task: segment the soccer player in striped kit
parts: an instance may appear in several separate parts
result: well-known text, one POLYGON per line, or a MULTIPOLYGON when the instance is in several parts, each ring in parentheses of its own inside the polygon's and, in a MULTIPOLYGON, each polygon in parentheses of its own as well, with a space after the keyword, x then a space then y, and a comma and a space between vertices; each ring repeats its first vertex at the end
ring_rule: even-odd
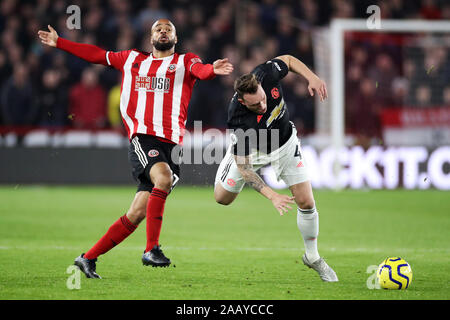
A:
POLYGON ((159 237, 166 198, 179 179, 179 166, 172 161, 171 153, 174 147, 182 144, 187 116, 187 110, 195 80, 210 80, 217 75, 230 75, 234 67, 225 59, 220 59, 211 64, 203 64, 199 57, 193 53, 179 54, 174 51, 177 39, 175 26, 168 19, 160 19, 153 24, 151 31, 152 54, 134 49, 117 52, 106 51, 96 46, 76 43, 60 37, 52 27, 48 26, 50 32, 38 31, 41 42, 47 45, 61 49, 89 62, 112 67, 122 72, 122 82, 120 102, 121 115, 130 140, 129 159, 133 169, 133 175, 138 182, 137 192, 127 213, 118 219, 92 248, 75 259, 75 263, 88 278, 101 278, 96 272, 96 262, 98 256, 107 252, 130 235, 144 218, 147 218, 147 245, 142 258, 143 264, 161 267, 170 265, 171 261, 163 253, 159 244, 159 237))

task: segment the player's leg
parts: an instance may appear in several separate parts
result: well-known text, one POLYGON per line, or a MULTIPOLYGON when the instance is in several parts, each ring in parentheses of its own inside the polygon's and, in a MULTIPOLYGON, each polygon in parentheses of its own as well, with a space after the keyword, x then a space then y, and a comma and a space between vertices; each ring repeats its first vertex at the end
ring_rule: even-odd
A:
POLYGON ((152 189, 148 199, 146 210, 147 223, 146 227, 147 237, 147 243, 146 248, 142 257, 142 261, 144 265, 150 265, 154 267, 165 267, 170 265, 171 261, 163 253, 160 247, 159 240, 162 226, 164 210, 166 199, 171 190, 173 183, 173 172, 167 162, 157 162, 151 166, 148 177, 154 186, 152 189))
POLYGON ((126 238, 136 229, 138 225, 145 217, 146 209, 149 193, 149 192, 142 191, 137 193, 126 214, 113 223, 107 231, 90 250, 75 259, 75 263, 88 278, 101 278, 96 272, 96 265, 97 257, 107 252, 123 241, 126 238))
MULTIPOLYGON (((164 267, 170 265, 171 261, 163 253, 160 246, 159 241, 162 226, 165 203, 170 192, 178 181, 180 172, 179 165, 175 163, 175 159, 172 159, 172 151, 176 145, 163 142, 154 137, 143 137, 141 146, 146 158, 147 165, 145 167, 144 173, 141 179, 142 188, 150 191, 147 204, 146 211, 147 222, 146 220, 147 244, 142 259, 143 265, 151 265, 155 267, 164 267)), ((138 146, 141 142, 135 142, 138 146)))
POLYGON ((215 179, 214 195, 216 202, 222 205, 228 205, 232 203, 237 197, 242 189, 245 183, 235 163, 234 158, 229 149, 225 155, 218 168, 215 179))
POLYGON ((149 171, 149 178, 154 186, 149 196, 146 213, 147 217, 147 244, 145 252, 152 250, 155 246, 159 246, 159 238, 161 230, 166 199, 171 189, 173 181, 173 173, 169 166, 169 164, 165 162, 158 162, 153 165, 149 171))
POLYGON ((140 222, 146 218, 146 211, 149 195, 150 197, 150 192, 146 191, 138 191, 136 194, 134 199, 131 204, 129 209, 126 214, 127 217, 132 224, 136 225, 136 226, 140 224, 140 222))
POLYGON ((316 208, 312 188, 310 181, 306 162, 302 155, 301 146, 296 135, 295 129, 291 138, 288 142, 286 146, 280 154, 278 161, 274 162, 280 167, 274 169, 280 173, 280 177, 289 187, 298 207, 297 212, 297 225, 304 241, 305 253, 302 258, 304 264, 318 272, 319 275, 322 280, 331 282, 338 281, 336 274, 319 255, 317 245, 317 240, 319 233, 319 215, 316 208))
POLYGON ((293 196, 298 207, 297 212, 297 225, 303 237, 307 259, 312 262, 317 261, 320 257, 317 248, 317 240, 319 232, 319 220, 318 213, 316 209, 311 184, 308 180, 291 186, 289 188, 293 196))
POLYGON ((215 186, 214 191, 214 195, 216 202, 222 205, 228 205, 232 203, 237 197, 240 194, 238 193, 231 192, 227 190, 219 183, 218 182, 215 186))
POLYGON ((334 282, 338 281, 338 277, 332 268, 326 263, 324 259, 320 257, 317 247, 317 240, 319 233, 319 215, 316 208, 310 181, 306 181, 290 186, 290 189, 298 206, 297 220, 297 224, 304 241, 305 253, 302 258, 303 263, 317 272, 322 280, 328 282, 334 282))

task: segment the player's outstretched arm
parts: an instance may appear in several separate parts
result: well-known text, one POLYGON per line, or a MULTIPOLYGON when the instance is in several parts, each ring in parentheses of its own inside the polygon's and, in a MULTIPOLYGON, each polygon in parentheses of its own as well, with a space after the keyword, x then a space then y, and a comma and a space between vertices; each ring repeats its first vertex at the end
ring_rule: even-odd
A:
POLYGON ((53 29, 49 24, 48 26, 50 32, 40 30, 38 31, 38 35, 41 40, 41 42, 47 45, 52 47, 56 47, 57 45, 57 41, 59 37, 55 29, 53 29))
POLYGON ((38 35, 42 43, 49 46, 59 48, 91 63, 101 64, 108 65, 106 58, 106 51, 96 46, 87 44, 82 44, 70 41, 66 39, 59 37, 55 29, 48 25, 49 32, 41 30, 38 31, 38 35))
POLYGON ((298 59, 290 55, 283 55, 276 58, 281 60, 286 63, 290 71, 301 75, 307 79, 309 83, 308 88, 310 95, 314 97, 314 90, 318 93, 320 100, 323 101, 328 97, 327 88, 325 82, 322 80, 302 62, 298 59))
POLYGON ((232 73, 233 69, 233 65, 229 62, 227 58, 221 59, 215 61, 212 65, 210 64, 196 63, 192 66, 191 71, 193 75, 197 78, 201 80, 209 80, 213 79, 217 75, 228 75, 232 73))
POLYGON ((286 212, 292 208, 288 205, 291 203, 295 203, 293 197, 281 194, 279 194, 266 185, 262 178, 252 170, 252 165, 249 156, 235 156, 235 160, 238 168, 245 182, 251 186, 254 189, 270 200, 281 216, 286 212))
POLYGON ((223 58, 225 59, 220 59, 215 61, 213 64, 213 69, 215 74, 218 75, 228 75, 232 73, 233 71, 233 66, 228 60, 228 58, 223 58))

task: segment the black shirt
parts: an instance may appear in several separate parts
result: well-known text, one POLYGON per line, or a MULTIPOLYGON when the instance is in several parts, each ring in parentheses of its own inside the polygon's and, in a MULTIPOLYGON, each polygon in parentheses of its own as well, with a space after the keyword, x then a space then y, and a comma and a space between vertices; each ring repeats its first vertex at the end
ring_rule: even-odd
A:
POLYGON ((228 113, 228 128, 234 130, 235 137, 233 143, 232 151, 234 155, 248 156, 253 148, 266 153, 269 153, 277 149, 289 140, 292 133, 292 126, 289 121, 289 116, 287 107, 284 101, 280 82, 289 72, 288 66, 281 59, 273 59, 257 66, 252 72, 260 83, 267 97, 267 109, 265 113, 261 115, 249 110, 247 107, 239 102, 237 94, 235 93, 230 103, 228 113))

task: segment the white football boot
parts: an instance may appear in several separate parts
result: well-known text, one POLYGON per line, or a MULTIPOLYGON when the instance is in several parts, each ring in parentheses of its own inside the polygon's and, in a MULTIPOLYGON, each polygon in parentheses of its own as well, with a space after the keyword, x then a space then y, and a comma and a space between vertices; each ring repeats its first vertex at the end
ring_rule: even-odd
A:
POLYGON ((310 263, 307 258, 305 253, 302 257, 302 259, 303 263, 310 268, 311 268, 317 272, 322 280, 326 282, 338 282, 338 278, 336 274, 332 268, 327 264, 323 258, 319 258, 318 260, 313 263, 310 263))

